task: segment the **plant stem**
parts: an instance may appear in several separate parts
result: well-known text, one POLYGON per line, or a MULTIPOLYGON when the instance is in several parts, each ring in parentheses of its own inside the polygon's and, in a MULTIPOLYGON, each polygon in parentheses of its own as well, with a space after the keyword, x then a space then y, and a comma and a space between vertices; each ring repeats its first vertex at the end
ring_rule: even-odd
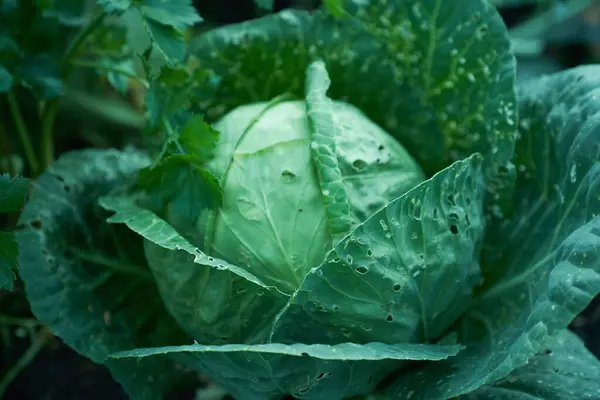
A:
POLYGON ((71 61, 71 65, 75 67, 91 68, 122 74, 133 80, 134 80, 144 87, 146 89, 150 88, 148 82, 144 79, 138 76, 133 72, 120 68, 90 61, 76 59, 76 60, 71 61))
POLYGON ((71 65, 70 64, 72 59, 79 51, 87 39, 94 31, 97 27, 101 25, 107 13, 102 12, 95 16, 92 20, 87 26, 87 27, 80 32, 70 44, 65 53, 63 57, 62 65, 63 67, 63 75, 67 75, 70 70, 71 65))
MULTIPOLYGON (((54 160, 54 125, 59 104, 59 99, 58 97, 48 101, 42 113, 42 135, 41 139, 42 153, 42 162, 44 167, 48 168, 54 160)), ((78 53, 85 42, 97 27, 101 25, 106 15, 103 11, 96 16, 92 20, 74 39, 70 44, 63 56, 62 63, 62 76, 67 77, 72 69, 71 59, 78 53)))
POLYGON ((8 387, 20 373, 22 371, 33 361, 39 352, 45 345, 48 340, 52 335, 48 329, 42 328, 38 334, 31 333, 31 343, 29 347, 25 352, 13 365, 6 373, 0 383, 0 398, 2 398, 8 387))
POLYGON ((24 149, 25 155, 29 165, 31 176, 37 176, 39 169, 39 162, 35 154, 35 153, 28 130, 22 116, 18 102, 13 92, 9 90, 7 97, 12 116, 14 120, 17 132, 24 149))
POLYGON ((40 321, 34 318, 23 318, 13 317, 2 315, 0 315, 0 325, 14 325, 26 327, 33 327, 43 325, 40 321))
POLYGON ((48 102, 43 110, 42 115, 41 141, 42 155, 42 161, 44 169, 48 168, 54 162, 54 124, 59 104, 58 97, 49 101, 48 102))

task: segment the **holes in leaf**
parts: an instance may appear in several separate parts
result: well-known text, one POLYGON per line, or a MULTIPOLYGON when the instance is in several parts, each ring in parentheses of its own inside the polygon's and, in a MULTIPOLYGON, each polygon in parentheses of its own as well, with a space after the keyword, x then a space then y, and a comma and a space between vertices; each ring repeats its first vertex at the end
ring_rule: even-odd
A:
POLYGON ((449 219, 457 220, 459 219, 459 215, 457 213, 453 212, 451 213, 449 213, 448 216, 449 219))
POLYGON ((225 336, 221 337, 220 336, 220 340, 224 342, 228 341, 228 337, 223 337, 225 336))
POLYGON ((307 393, 310 389, 310 388, 306 386, 307 387, 303 387, 299 389, 298 390, 298 394, 303 395, 307 393))
POLYGON ((213 262, 215 261, 213 257, 208 257, 208 261, 212 263, 213 262))
POLYGON ((417 200, 414 205, 413 212, 413 216, 416 220, 420 220, 421 218, 421 210, 422 212, 421 203, 419 200, 417 200))
POLYGON ((40 230, 44 227, 43 226, 42 222, 38 220, 35 220, 31 222, 30 225, 34 230, 40 230))
POLYGON ((333 311, 338 311, 340 310, 340 306, 338 305, 333 305, 332 307, 333 311))
POLYGON ((439 216, 439 209, 437 208, 433 208, 432 214, 432 218, 435 220, 437 220, 439 216))
POLYGON ((385 146, 383 145, 379 145, 378 149, 379 151, 383 151, 385 148, 385 146))
POLYGON ((300 208, 299 207, 298 212, 303 212, 303 210, 304 209, 300 208))
POLYGON ((363 266, 360 266, 354 269, 358 273, 363 275, 369 272, 369 269, 363 266))
POLYGON ((294 181, 296 179, 296 175, 292 172, 288 170, 284 170, 281 174, 282 181, 286 183, 290 183, 294 181))
POLYGON ((450 224, 450 229, 451 233, 455 235, 459 233, 459 231, 457 225, 453 224, 451 226, 450 224))
POLYGON ((367 254, 369 257, 373 256, 373 253, 371 249, 369 249, 367 250, 367 254))
POLYGON ((401 287, 401 285, 397 283, 393 285, 392 289, 396 292, 400 291, 401 287))
POLYGON ((346 259, 348 263, 348 264, 352 264, 353 262, 353 257, 351 255, 347 255, 346 259))
POLYGON ((451 194, 447 196, 447 199, 450 204, 454 206, 456 205, 455 196, 455 194, 451 194))
POLYGON ((324 311, 324 306, 322 304, 318 303, 313 303, 314 307, 314 310, 317 311, 324 311))
POLYGON ((390 313, 390 315, 387 315, 386 319, 388 322, 392 322, 393 321, 393 317, 390 313))
POLYGON ((263 296, 265 292, 263 290, 259 290, 257 293, 257 296, 263 296))
POLYGON ((320 373, 316 378, 316 380, 320 380, 328 378, 333 374, 330 372, 326 372, 324 373, 320 373))
POLYGON ((237 291, 238 294, 242 294, 246 292, 247 290, 247 288, 238 288, 237 291))
POLYGON ((544 352, 545 355, 552 355, 552 353, 553 353, 551 349, 546 349, 544 352))
POLYGON ((357 171, 361 171, 365 169, 368 165, 364 160, 360 159, 357 159, 352 162, 353 169, 354 167, 357 171))

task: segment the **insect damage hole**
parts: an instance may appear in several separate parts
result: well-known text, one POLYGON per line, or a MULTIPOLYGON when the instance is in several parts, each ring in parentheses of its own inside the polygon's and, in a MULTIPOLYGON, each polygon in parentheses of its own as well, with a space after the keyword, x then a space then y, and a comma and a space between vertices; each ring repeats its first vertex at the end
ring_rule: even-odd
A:
POLYGON ((369 269, 363 266, 359 266, 355 268, 355 270, 356 272, 363 275, 369 272, 369 269))

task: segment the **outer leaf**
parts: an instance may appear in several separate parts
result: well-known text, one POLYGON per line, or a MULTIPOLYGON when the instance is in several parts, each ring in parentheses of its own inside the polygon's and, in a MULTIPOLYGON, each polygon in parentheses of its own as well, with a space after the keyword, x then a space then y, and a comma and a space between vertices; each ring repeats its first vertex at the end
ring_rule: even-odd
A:
POLYGON ((285 91, 302 96, 305 69, 314 59, 323 58, 333 81, 329 95, 335 99, 345 99, 397 138, 410 152, 430 176, 454 161, 478 152, 489 157, 485 170, 509 169, 516 128, 515 64, 504 24, 494 8, 484 0, 406 0, 402 1, 348 0, 345 5, 349 18, 334 18, 323 10, 312 15, 299 11, 286 11, 260 19, 213 30, 201 36, 190 50, 191 57, 197 59, 199 72, 204 72, 204 83, 198 90, 200 110, 214 120, 236 106, 257 101, 265 101, 285 91))
POLYGON ((488 282, 474 308, 462 322, 462 343, 469 344, 467 349, 453 360, 426 367, 421 372, 426 381, 410 373, 399 381, 393 392, 401 397, 413 392, 413 399, 445 399, 469 392, 480 386, 505 378, 511 371, 525 364, 530 357, 542 350, 548 340, 567 326, 600 291, 600 153, 600 67, 579 68, 534 81, 522 89, 520 103, 521 120, 516 162, 519 173, 514 198, 515 216, 504 224, 488 227, 488 245, 498 244, 496 251, 488 250, 482 269, 488 282), (492 241, 503 236, 504 242, 492 241))
POLYGON ((227 388, 238 399, 250 400, 259 399, 274 399, 289 394, 301 399, 340 399, 371 391, 381 379, 397 365, 399 360, 441 360, 456 354, 463 348, 459 346, 444 346, 420 344, 387 345, 380 343, 370 343, 363 345, 344 343, 333 346, 295 344, 290 346, 282 344, 272 343, 252 346, 240 345, 208 346, 196 345, 134 350, 116 354, 106 361, 115 368, 131 365, 146 357, 166 359, 171 357, 185 365, 207 373, 218 383, 227 388))
POLYGON ((514 371, 506 378, 492 385, 482 387, 474 392, 460 397, 460 400, 531 400, 535 399, 554 400, 580 400, 600 398, 600 363, 596 357, 588 351, 580 339, 574 334, 564 329, 557 337, 552 339, 545 350, 530 360, 528 364, 514 371))
POLYGON ((19 245, 13 232, 6 232, 0 231, 0 290, 5 289, 12 290, 14 281, 16 278, 16 274, 12 271, 18 268, 19 245))
POLYGON ((350 206, 342 178, 342 173, 339 167, 336 152, 336 144, 335 139, 338 134, 336 122, 334 118, 333 105, 326 93, 331 83, 325 65, 321 60, 310 65, 307 70, 306 99, 307 111, 309 123, 312 133, 311 149, 313 164, 315 165, 325 205, 330 235, 336 242, 351 230, 353 223, 350 206))
MULTIPOLYGON (((4 232, 0 231, 0 289, 12 290, 14 280, 17 278, 14 272, 18 267, 18 262, 19 246, 13 232, 4 232)), ((27 179, 16 177, 12 179, 8 174, 0 174, 0 213, 11 213, 19 210, 23 205, 29 186, 29 182, 27 179)))
POLYGON ((481 156, 475 155, 464 161, 459 161, 392 202, 363 223, 340 242, 327 257, 323 264, 309 273, 276 322, 272 341, 333 344, 345 341, 364 343, 377 340, 389 343, 424 342, 439 337, 467 307, 472 297, 472 289, 478 280, 478 245, 483 233, 483 194, 481 156))
POLYGON ((221 260, 209 257, 191 244, 168 224, 151 212, 136 205, 133 198, 107 197, 100 200, 102 207, 117 213, 108 220, 113 223, 125 223, 132 230, 145 238, 145 248, 146 256, 159 287, 161 295, 168 310, 195 339, 203 343, 254 343, 265 339, 270 329, 270 322, 285 303, 287 297, 276 289, 267 285, 246 270, 221 260))
MULTIPOLYGON (((96 205, 96 200, 118 185, 131 179, 130 175, 149 163, 146 157, 134 151, 82 151, 67 154, 61 158, 34 183, 30 199, 23 210, 19 222, 21 228, 16 234, 22 249, 20 257, 20 274, 24 282, 33 313, 75 350, 97 362, 102 362, 109 353, 132 348, 185 343, 189 341, 163 307, 159 294, 143 256, 142 240, 130 231, 105 223, 106 213, 96 205)), ((149 360, 136 365, 136 370, 112 370, 113 375, 133 398, 158 399, 187 376, 173 361, 149 360), (143 382, 131 382, 125 379, 140 369, 145 373, 143 382)))
POLYGON ((29 186, 29 180, 19 177, 12 178, 7 174, 0 174, 0 213, 9 213, 17 211, 22 208, 29 186))

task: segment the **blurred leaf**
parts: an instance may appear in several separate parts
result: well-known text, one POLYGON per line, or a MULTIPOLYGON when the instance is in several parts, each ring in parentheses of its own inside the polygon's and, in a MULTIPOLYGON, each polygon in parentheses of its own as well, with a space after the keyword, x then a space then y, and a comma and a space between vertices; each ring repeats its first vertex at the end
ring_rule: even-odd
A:
POLYGON ((48 55, 37 55, 26 59, 17 67, 16 73, 17 77, 22 84, 30 89, 37 98, 42 99, 47 99, 59 96, 62 92, 63 88, 63 83, 61 77, 60 69, 56 61, 48 55))
POLYGON ((23 206, 23 203, 29 187, 29 180, 19 177, 11 179, 8 174, 4 174, 0 176, 0 213, 9 213, 17 211, 23 206))
POLYGON ((108 57, 100 59, 100 64, 106 66, 107 70, 99 69, 99 73, 106 73, 106 77, 110 85, 118 92, 122 95, 126 94, 129 87, 129 78, 126 74, 117 72, 117 70, 121 70, 133 75, 136 73, 133 60, 130 58, 122 59, 106 58, 108 57))
MULTIPOLYGON (((17 261, 19 253, 19 248, 18 243, 13 232, 4 232, 0 231, 0 289, 5 289, 12 290, 13 281, 17 278, 13 271, 17 269, 18 265, 17 261)), ((29 187, 29 181, 19 177, 12 179, 7 173, 0 176, 0 213, 9 213, 17 211, 22 207, 29 187)))
POLYGON ((273 11, 274 5, 274 0, 254 0, 256 5, 260 8, 265 10, 272 11, 273 11))
POLYGON ((44 17, 55 18, 63 25, 75 27, 82 27, 87 21, 85 13, 87 4, 86 1, 78 0, 37 0, 37 4, 42 10, 42 14, 44 17))
POLYGON ((0 66, 0 93, 3 93, 9 91, 12 86, 14 79, 13 77, 4 67, 0 66))
MULTIPOLYGON (((185 44, 183 36, 185 29, 203 20, 197 13, 190 0, 174 0, 170 1, 156 0, 144 0, 136 2, 128 0, 99 0, 98 2, 104 9, 108 13, 121 15, 124 23, 128 29, 128 41, 135 54, 146 54, 150 48, 154 56, 160 55, 168 65, 173 65, 182 61, 185 55, 185 44)), ((159 63, 159 59, 152 63, 159 63)))
POLYGON ((16 279, 16 274, 12 271, 18 269, 18 261, 19 247, 13 232, 6 232, 0 231, 0 290, 5 289, 12 290, 14 280, 16 279))
POLYGON ((344 0, 323 0, 323 2, 324 6, 328 9, 331 14, 337 17, 343 16, 345 14, 344 5, 343 7, 344 0))
POLYGON ((82 90, 78 90, 67 88, 65 98, 63 102, 64 106, 69 109, 71 113, 78 114, 85 113, 82 117, 87 118, 100 119, 107 122, 137 129, 141 129, 145 122, 143 117, 133 108, 131 104, 124 100, 116 98, 111 98, 97 94, 87 92, 82 90))

